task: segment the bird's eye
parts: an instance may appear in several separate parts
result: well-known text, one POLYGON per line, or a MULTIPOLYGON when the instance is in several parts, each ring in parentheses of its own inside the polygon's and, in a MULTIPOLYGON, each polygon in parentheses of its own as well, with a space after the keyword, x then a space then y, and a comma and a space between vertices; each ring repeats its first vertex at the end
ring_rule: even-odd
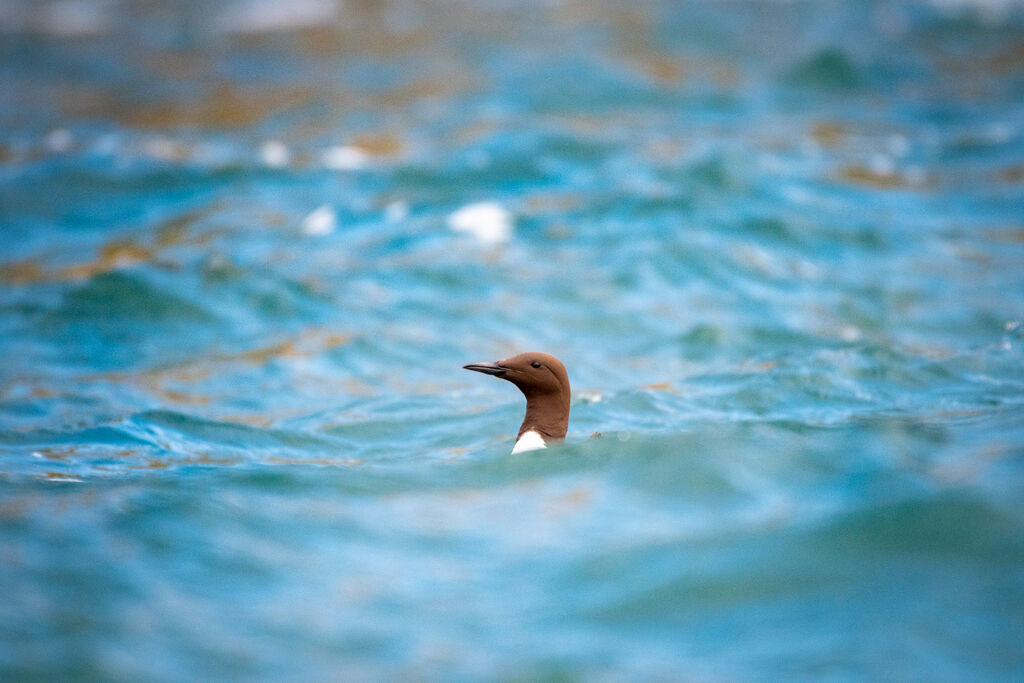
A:
POLYGON ((541 363, 538 361, 533 361, 530 365, 534 368, 539 368, 541 367, 541 363))

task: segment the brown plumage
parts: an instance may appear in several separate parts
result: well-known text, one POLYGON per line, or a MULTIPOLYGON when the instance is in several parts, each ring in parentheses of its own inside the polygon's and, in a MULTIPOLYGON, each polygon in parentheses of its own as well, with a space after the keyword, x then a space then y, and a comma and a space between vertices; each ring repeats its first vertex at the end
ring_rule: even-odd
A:
POLYGON ((545 442, 565 439, 568 427, 571 395, 568 375, 562 362, 550 354, 538 352, 525 352, 501 361, 466 364, 463 368, 499 377, 516 385, 527 399, 526 413, 517 435, 517 441, 528 432, 536 432, 545 442))

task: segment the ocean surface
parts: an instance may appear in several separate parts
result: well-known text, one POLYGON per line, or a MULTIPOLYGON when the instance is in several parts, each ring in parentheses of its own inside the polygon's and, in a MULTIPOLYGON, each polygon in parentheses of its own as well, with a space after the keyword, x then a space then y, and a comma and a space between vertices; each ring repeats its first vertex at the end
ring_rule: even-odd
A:
POLYGON ((1021 681, 1024 673, 1024 5, 1006 0, 908 2, 292 1, 0 0, 0 679, 7 681, 390 680, 1021 681), (527 350, 549 351, 566 362, 574 391, 567 443, 544 451, 510 455, 525 402, 513 386, 460 368, 527 350))

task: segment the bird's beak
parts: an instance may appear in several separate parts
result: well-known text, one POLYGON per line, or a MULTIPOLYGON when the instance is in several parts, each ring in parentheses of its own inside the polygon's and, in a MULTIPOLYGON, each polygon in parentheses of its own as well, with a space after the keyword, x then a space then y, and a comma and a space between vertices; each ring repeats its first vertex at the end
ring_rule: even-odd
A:
POLYGON ((501 366, 496 362, 481 362, 477 363, 471 363, 463 366, 464 369, 483 373, 500 377, 507 373, 507 369, 501 366))

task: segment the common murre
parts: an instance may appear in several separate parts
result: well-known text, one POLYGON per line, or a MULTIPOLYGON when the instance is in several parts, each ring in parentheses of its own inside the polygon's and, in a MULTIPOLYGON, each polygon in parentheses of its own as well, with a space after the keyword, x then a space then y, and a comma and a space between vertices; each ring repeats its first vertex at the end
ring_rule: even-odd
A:
POLYGON ((465 369, 495 376, 513 383, 522 391, 527 401, 526 412, 512 452, 517 453, 546 447, 548 442, 564 440, 568 427, 570 408, 570 385, 565 366, 556 357, 540 352, 525 352, 501 361, 464 364, 465 369))

